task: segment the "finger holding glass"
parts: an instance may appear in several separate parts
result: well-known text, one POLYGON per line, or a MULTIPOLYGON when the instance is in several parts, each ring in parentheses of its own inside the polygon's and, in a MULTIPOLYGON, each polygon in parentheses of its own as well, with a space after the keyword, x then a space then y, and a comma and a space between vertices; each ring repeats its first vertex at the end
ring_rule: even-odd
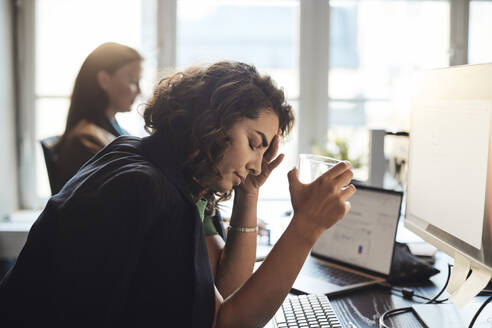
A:
MULTIPOLYGON (((349 162, 344 161, 337 164, 330 168, 319 177, 314 176, 307 174, 316 179, 309 183, 302 183, 299 179, 300 173, 298 169, 294 169, 289 172, 289 181, 292 207, 294 212, 292 221, 298 221, 298 226, 304 236, 309 239, 317 239, 323 231, 334 225, 337 221, 344 217, 350 209, 350 202, 347 200, 355 193, 356 189, 350 182, 353 177, 352 166, 349 162)), ((317 173, 317 165, 311 165, 312 172, 317 173)), ((306 168, 301 166, 301 170, 306 168)))

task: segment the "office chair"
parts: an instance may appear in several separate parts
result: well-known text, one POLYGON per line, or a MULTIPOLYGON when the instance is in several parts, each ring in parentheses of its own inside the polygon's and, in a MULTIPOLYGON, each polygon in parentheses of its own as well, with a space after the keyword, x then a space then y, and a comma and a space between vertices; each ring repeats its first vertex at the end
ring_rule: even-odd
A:
POLYGON ((55 170, 57 158, 58 156, 54 148, 56 144, 60 137, 58 136, 53 136, 40 140, 44 156, 46 166, 51 190, 52 194, 57 190, 55 183, 55 170))

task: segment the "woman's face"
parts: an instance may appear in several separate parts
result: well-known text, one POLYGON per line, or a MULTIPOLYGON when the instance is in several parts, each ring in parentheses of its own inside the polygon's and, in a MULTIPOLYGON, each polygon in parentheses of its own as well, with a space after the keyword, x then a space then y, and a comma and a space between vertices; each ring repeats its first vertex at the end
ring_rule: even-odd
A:
POLYGON ((139 82, 141 73, 141 60, 136 60, 121 67, 112 74, 105 74, 101 86, 108 96, 109 102, 109 107, 108 109, 114 113, 130 111, 133 103, 136 97, 140 92, 139 82))
POLYGON ((217 167, 222 177, 214 186, 211 186, 214 191, 219 191, 223 192, 228 191, 245 180, 248 174, 258 175, 261 171, 261 166, 264 153, 270 145, 279 128, 279 121, 277 115, 268 109, 263 109, 256 120, 244 118, 233 125, 228 132, 230 139, 230 144, 226 149, 222 160, 217 167))

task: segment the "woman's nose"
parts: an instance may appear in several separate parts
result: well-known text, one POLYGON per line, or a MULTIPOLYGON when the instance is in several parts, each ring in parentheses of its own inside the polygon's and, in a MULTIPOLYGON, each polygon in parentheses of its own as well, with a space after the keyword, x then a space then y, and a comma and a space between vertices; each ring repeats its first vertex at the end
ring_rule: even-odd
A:
POLYGON ((249 172, 249 174, 251 174, 255 176, 259 175, 261 172, 261 166, 263 157, 262 155, 258 155, 250 162, 247 168, 249 172))

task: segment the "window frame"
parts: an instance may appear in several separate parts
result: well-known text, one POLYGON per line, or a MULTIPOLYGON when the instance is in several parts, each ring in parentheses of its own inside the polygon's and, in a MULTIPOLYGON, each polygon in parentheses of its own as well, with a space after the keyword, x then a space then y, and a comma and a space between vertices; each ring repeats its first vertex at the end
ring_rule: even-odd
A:
POLYGON ((18 176, 19 194, 19 207, 22 209, 34 209, 38 208, 42 205, 42 201, 36 192, 36 149, 35 126, 36 119, 35 100, 35 0, 25 0, 17 2, 16 11, 17 32, 16 47, 16 65, 18 105, 17 135, 19 164, 18 176))
MULTIPOLYGON (((310 152, 312 144, 323 144, 329 129, 328 114, 328 102, 333 101, 366 101, 375 99, 330 99, 328 94, 330 34, 330 0, 318 1, 299 0, 300 11, 299 64, 299 90, 297 123, 300 131, 297 142, 299 153, 310 152)), ((39 141, 35 139, 35 124, 36 120, 35 101, 35 0, 16 1, 17 36, 16 41, 16 66, 18 103, 17 114, 17 151, 19 159, 19 167, 17 179, 19 184, 19 209, 34 209, 42 207, 46 200, 37 195, 36 180, 36 151, 39 141)), ((156 11, 157 63, 159 70, 176 68, 176 40, 177 0, 156 0, 156 11)), ((450 65, 466 64, 468 51, 468 32, 470 0, 436 0, 450 2, 450 65)), ((424 0, 407 0, 411 1, 426 1, 424 0)))

